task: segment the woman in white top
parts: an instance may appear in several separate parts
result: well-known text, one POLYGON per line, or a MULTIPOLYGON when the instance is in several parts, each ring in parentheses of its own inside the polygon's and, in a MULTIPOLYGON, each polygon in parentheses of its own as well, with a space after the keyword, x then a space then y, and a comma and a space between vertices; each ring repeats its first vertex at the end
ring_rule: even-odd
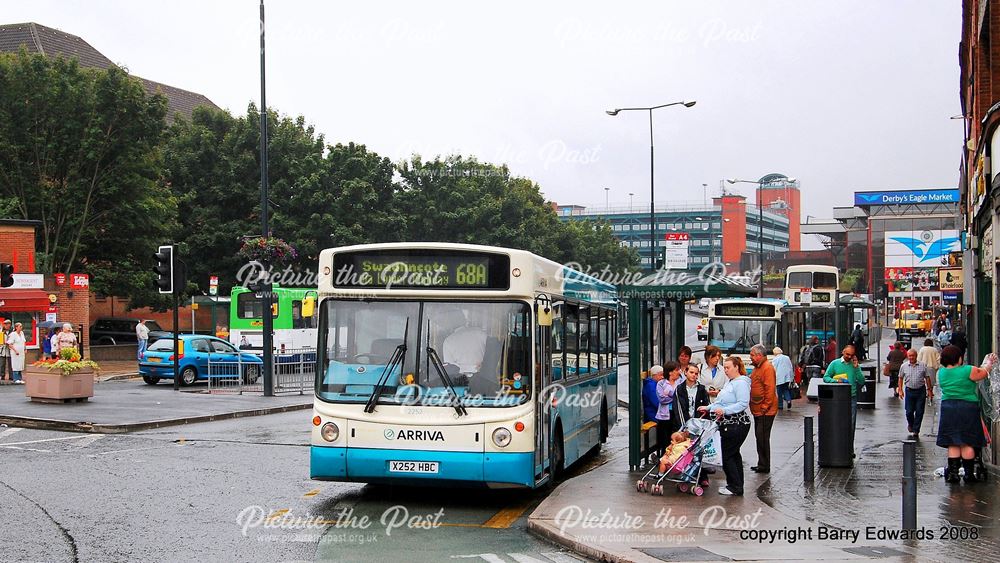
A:
POLYGON ((721 350, 717 347, 713 345, 708 345, 704 351, 705 363, 702 367, 698 382, 706 388, 711 402, 715 402, 717 396, 721 390, 725 387, 729 380, 726 375, 722 365, 720 365, 721 355, 721 350))
POLYGON ((14 329, 8 336, 6 342, 10 351, 10 356, 12 376, 13 381, 18 384, 23 384, 22 377, 21 379, 25 364, 25 350, 26 340, 23 331, 22 323, 15 323, 14 329))

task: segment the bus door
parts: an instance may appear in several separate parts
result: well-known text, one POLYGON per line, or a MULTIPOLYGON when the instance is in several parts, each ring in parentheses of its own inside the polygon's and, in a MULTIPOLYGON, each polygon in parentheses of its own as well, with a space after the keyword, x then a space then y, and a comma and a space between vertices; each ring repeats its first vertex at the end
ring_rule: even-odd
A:
POLYGON ((547 470, 549 465, 551 422, 551 402, 554 391, 551 387, 552 381, 552 327, 538 325, 536 333, 536 362, 535 385, 536 393, 535 424, 535 480, 537 485, 551 474, 547 470))

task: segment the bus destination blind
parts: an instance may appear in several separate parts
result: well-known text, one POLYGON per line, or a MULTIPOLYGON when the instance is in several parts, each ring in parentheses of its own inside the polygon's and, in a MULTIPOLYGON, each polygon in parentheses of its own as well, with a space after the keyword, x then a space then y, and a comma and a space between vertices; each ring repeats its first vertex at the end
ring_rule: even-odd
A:
POLYGON ((488 289, 505 290, 509 288, 509 258, 504 255, 485 253, 453 253, 443 254, 424 251, 345 253, 334 255, 333 283, 335 287, 353 288, 466 289, 488 289))

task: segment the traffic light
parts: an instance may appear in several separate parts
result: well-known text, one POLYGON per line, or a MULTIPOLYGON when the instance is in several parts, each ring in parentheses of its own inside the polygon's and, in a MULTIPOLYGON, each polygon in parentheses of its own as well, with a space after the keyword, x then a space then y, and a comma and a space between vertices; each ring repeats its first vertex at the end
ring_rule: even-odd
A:
POLYGON ((6 263, 0 263, 0 286, 5 288, 10 287, 14 285, 13 270, 13 265, 6 263))
POLYGON ((174 288, 173 246, 167 245, 165 246, 160 246, 154 255, 157 265, 152 270, 158 274, 156 282, 160 294, 173 294, 174 288))

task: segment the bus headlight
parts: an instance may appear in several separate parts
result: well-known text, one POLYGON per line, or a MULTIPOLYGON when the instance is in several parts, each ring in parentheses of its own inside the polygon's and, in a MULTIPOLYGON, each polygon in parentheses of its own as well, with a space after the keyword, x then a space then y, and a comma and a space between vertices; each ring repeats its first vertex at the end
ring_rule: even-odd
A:
POLYGON ((494 443, 497 447, 505 447, 510 444, 512 435, 510 431, 507 428, 502 427, 495 429, 492 435, 492 439, 494 443))
POLYGON ((339 437, 339 427, 335 423, 331 422, 327 422, 322 426, 321 431, 321 435, 323 439, 329 442, 335 442, 339 437))

